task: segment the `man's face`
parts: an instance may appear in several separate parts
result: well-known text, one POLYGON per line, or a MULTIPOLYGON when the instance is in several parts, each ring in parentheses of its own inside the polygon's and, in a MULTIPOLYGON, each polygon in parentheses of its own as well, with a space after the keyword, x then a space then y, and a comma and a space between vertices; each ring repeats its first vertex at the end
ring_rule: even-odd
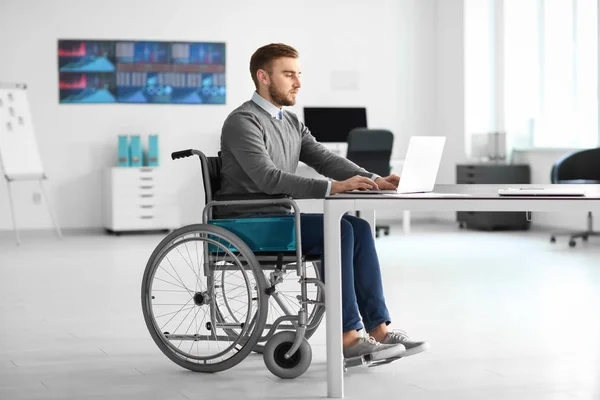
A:
POLYGON ((296 97, 301 86, 300 79, 300 73, 298 59, 285 57, 274 60, 271 64, 269 73, 268 91, 273 101, 281 106, 293 106, 296 102, 296 97))

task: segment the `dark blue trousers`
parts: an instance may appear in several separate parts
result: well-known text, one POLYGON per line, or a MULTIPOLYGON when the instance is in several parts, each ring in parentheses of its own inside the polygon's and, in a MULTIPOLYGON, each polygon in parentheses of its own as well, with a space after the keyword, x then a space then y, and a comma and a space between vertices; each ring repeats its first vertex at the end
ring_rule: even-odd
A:
MULTIPOLYGON (((384 299, 380 267, 370 226, 367 221, 353 216, 345 215, 341 221, 342 299, 343 332, 362 329, 364 322, 364 327, 368 332, 383 323, 390 324, 390 317, 384 299)), ((320 254, 323 267, 324 239, 324 233, 323 214, 301 214, 301 237, 303 254, 315 255, 320 254)))

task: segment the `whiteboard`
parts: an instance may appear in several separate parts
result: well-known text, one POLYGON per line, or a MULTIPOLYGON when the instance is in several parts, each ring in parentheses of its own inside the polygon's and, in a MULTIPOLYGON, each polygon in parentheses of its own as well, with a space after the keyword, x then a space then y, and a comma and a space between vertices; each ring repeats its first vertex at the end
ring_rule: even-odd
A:
POLYGON ((40 179, 45 176, 35 138, 31 115, 27 98, 27 92, 25 85, 8 87, 0 83, 0 166, 5 175, 9 180, 26 179, 40 179))

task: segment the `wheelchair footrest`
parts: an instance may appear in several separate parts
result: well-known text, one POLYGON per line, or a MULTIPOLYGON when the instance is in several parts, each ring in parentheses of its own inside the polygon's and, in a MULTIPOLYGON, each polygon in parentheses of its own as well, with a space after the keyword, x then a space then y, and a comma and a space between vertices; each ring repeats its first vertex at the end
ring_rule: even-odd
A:
POLYGON ((371 355, 364 355, 364 356, 349 358, 344 359, 344 369, 366 365, 368 367, 374 367, 389 364, 399 360, 404 357, 401 356, 397 357, 391 357, 386 359, 376 360, 372 360, 371 355))
POLYGON ((368 367, 375 367, 392 363, 397 361, 403 358, 402 356, 398 357, 393 357, 382 360, 372 361, 368 364, 368 367))

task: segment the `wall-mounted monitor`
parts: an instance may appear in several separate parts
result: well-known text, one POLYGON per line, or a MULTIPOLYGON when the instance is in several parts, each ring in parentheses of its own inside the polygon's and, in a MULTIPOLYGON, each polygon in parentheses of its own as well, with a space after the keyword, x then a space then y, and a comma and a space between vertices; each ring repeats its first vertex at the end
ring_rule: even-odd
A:
POLYGON ((84 40, 58 40, 59 94, 60 103, 77 104, 104 103, 173 104, 226 104, 225 58, 225 43, 194 42, 131 41, 84 40))
POLYGON ((343 143, 347 142, 348 133, 354 128, 367 127, 366 107, 356 107, 352 108, 346 107, 304 107, 304 123, 311 132, 314 137, 320 142, 332 142, 343 143))

